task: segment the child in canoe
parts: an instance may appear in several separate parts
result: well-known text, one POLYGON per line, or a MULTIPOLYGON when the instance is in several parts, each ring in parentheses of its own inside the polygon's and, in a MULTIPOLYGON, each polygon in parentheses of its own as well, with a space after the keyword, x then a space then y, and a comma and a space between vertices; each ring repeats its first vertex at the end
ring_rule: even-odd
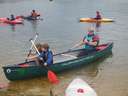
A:
POLYGON ((28 58, 28 59, 36 61, 36 62, 38 65, 43 64, 45 65, 43 66, 51 66, 49 65, 53 64, 53 54, 49 47, 50 46, 46 43, 42 44, 38 43, 37 45, 36 43, 36 46, 40 54, 40 55, 35 54, 31 54, 28 58))

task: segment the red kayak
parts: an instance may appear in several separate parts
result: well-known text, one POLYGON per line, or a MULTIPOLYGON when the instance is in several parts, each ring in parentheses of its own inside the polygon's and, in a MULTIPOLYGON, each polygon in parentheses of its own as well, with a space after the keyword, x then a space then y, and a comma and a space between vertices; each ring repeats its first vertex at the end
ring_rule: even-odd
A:
POLYGON ((13 24, 23 24, 23 19, 19 18, 17 20, 17 18, 14 20, 9 20, 6 18, 0 18, 0 22, 2 23, 13 24))

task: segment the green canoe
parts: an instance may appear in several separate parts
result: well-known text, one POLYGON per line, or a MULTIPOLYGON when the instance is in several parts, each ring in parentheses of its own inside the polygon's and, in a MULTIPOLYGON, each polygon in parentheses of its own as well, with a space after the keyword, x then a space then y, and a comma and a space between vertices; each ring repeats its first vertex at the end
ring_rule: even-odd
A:
MULTIPOLYGON (((65 52, 54 55, 54 64, 48 67, 51 70, 56 73, 59 72, 69 69, 75 68, 76 66, 76 68, 82 65, 84 65, 97 60, 98 59, 103 57, 112 52, 113 43, 111 42, 109 43, 100 45, 95 49, 97 50, 91 50, 79 49, 65 52)), ((28 61, 30 62, 19 63, 21 64, 16 64, 5 66, 3 66, 3 69, 6 76, 8 80, 14 81, 15 80, 20 80, 33 78, 42 76, 47 75, 48 69, 46 67, 37 65, 34 61, 28 61)))

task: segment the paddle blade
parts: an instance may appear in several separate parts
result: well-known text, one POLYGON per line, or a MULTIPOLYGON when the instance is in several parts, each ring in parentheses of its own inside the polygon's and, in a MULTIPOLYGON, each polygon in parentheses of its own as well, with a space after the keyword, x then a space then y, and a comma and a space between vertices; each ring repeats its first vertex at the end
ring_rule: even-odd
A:
POLYGON ((59 81, 55 73, 49 70, 48 71, 48 78, 51 83, 55 84, 59 83, 59 81))

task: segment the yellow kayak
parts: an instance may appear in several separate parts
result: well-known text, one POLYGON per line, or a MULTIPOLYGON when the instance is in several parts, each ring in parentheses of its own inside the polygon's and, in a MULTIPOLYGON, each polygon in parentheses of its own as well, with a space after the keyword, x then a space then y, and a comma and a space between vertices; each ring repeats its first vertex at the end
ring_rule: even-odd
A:
POLYGON ((98 20, 91 18, 80 18, 80 22, 114 22, 114 20, 113 19, 103 18, 98 20))

